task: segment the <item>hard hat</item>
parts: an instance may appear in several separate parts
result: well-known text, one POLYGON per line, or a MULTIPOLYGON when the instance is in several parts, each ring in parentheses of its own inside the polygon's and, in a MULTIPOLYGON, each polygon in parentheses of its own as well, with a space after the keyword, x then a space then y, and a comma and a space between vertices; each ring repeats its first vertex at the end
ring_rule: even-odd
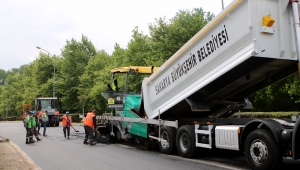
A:
POLYGON ((67 112, 66 110, 66 114, 69 114, 68 110, 67 112))

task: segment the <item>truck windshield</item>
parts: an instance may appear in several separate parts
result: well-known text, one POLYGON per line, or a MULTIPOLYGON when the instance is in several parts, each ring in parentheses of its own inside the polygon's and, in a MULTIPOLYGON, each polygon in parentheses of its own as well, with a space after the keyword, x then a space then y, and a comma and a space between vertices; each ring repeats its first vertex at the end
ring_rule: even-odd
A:
POLYGON ((57 103, 55 99, 42 99, 39 101, 39 105, 40 105, 42 109, 45 108, 51 109, 52 108, 57 108, 57 103))

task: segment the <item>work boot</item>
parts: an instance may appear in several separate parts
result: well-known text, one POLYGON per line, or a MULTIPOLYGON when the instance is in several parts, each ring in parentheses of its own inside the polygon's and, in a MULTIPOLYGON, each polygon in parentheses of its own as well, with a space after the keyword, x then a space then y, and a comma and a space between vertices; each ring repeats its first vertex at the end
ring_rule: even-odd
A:
POLYGON ((96 145, 96 143, 97 142, 94 141, 90 142, 90 145, 96 145))
POLYGON ((29 140, 30 143, 34 143, 33 137, 30 137, 29 140))

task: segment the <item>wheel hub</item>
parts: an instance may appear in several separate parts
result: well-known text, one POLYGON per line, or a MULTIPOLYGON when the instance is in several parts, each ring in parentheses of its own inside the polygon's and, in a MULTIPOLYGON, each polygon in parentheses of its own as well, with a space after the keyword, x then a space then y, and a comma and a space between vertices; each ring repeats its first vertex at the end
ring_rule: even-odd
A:
POLYGON ((179 144, 180 142, 180 147, 182 151, 186 151, 188 148, 189 141, 187 135, 186 134, 182 134, 180 137, 180 141, 179 144))
POLYGON ((168 140, 169 142, 168 134, 165 132, 164 131, 161 135, 161 138, 167 141, 161 141, 161 143, 162 147, 167 148, 169 147, 169 144, 168 140))
POLYGON ((268 150, 265 143, 263 141, 259 140, 256 140, 252 142, 250 149, 250 154, 253 160, 257 163, 262 163, 266 161, 268 157, 268 150))

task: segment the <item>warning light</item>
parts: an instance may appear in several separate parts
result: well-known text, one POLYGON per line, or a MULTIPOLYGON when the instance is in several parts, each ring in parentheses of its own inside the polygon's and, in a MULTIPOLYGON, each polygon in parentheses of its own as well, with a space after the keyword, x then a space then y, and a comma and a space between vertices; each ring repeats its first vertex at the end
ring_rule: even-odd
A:
POLYGON ((269 16, 264 16, 263 19, 263 26, 270 27, 272 27, 274 22, 276 21, 272 18, 272 17, 268 15, 269 16))

